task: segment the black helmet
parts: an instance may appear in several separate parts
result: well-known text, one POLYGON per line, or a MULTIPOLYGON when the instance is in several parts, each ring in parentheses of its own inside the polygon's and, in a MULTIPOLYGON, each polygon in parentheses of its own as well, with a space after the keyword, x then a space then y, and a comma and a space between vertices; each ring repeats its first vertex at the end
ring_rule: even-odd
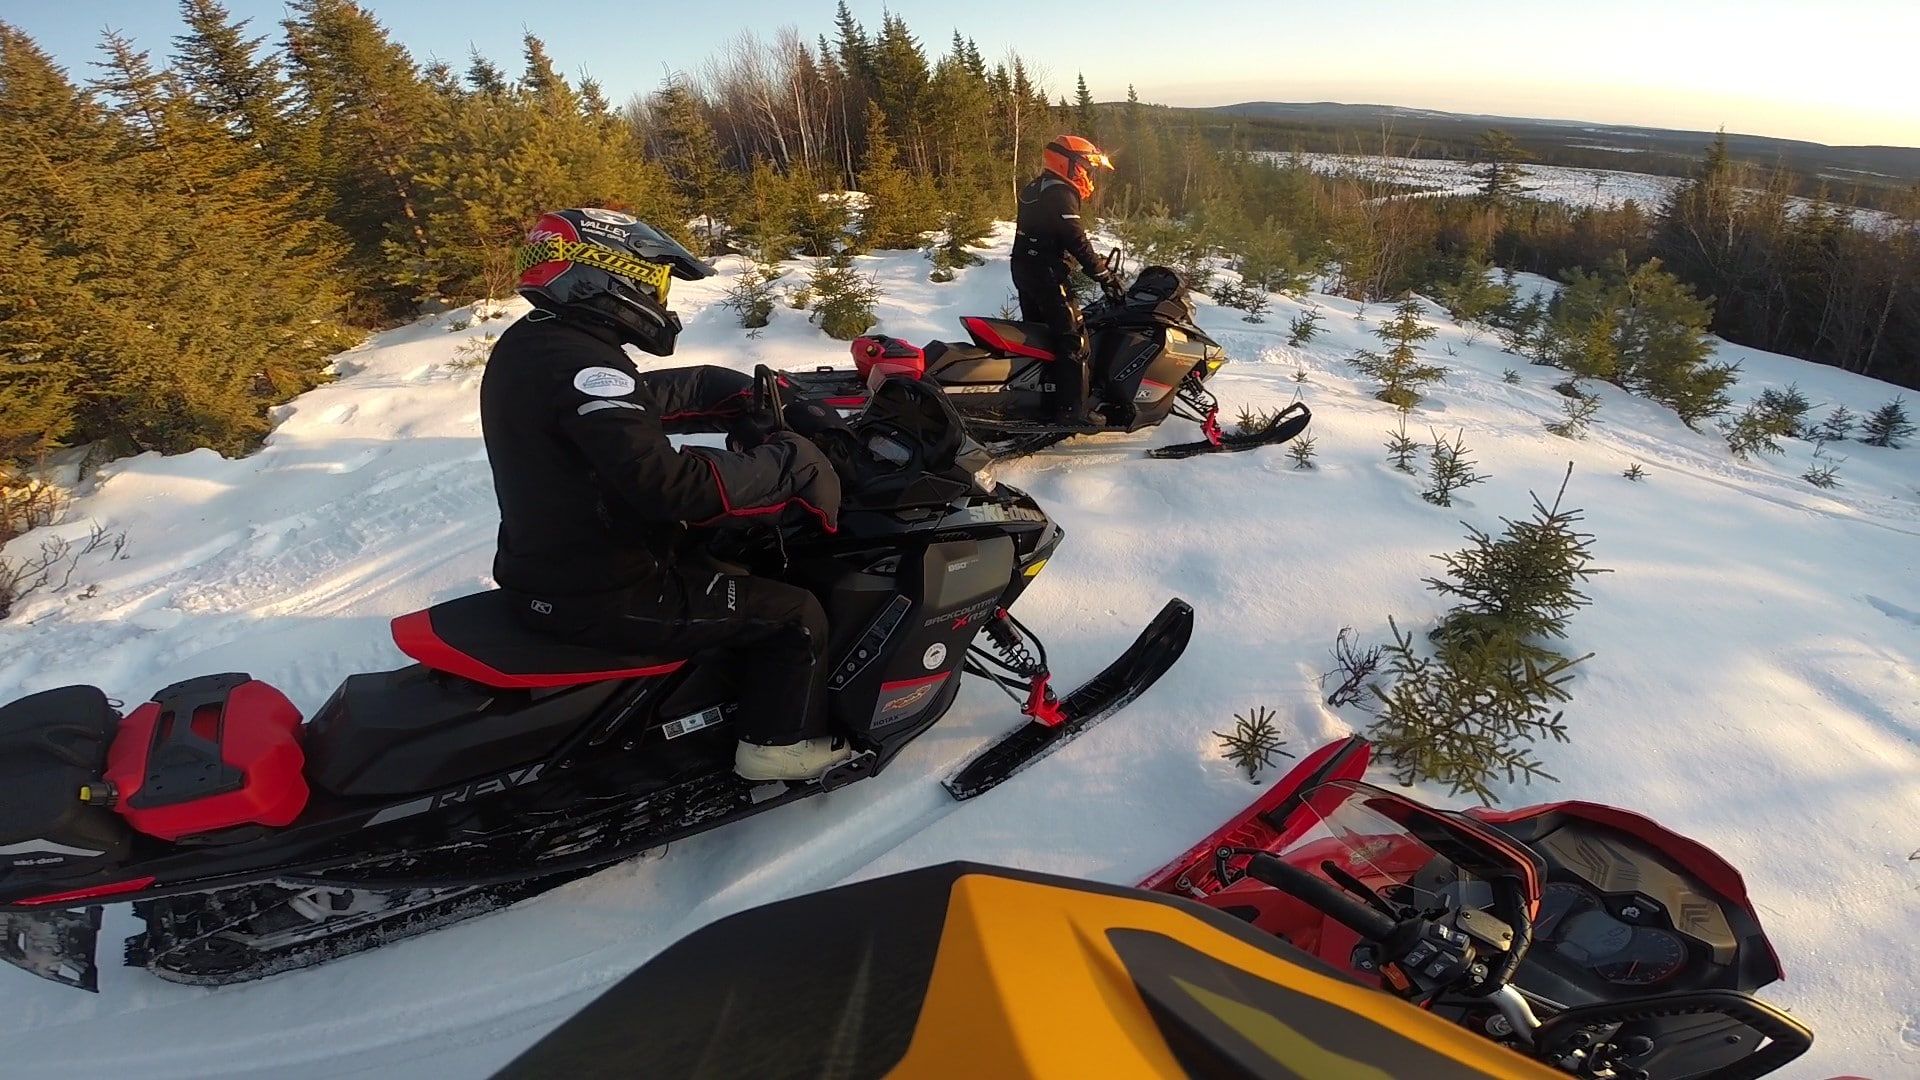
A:
POLYGON ((671 277, 694 280, 714 275, 716 270, 654 227, 625 213, 596 207, 548 212, 535 224, 518 256, 518 293, 538 306, 559 315, 591 321, 612 327, 625 339, 650 354, 672 355, 682 323, 666 305, 671 277))

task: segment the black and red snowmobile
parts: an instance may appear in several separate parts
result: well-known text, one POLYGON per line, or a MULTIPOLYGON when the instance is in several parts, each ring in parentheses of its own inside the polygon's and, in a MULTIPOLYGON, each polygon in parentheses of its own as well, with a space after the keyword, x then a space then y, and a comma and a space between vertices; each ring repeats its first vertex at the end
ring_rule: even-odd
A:
POLYGON ((1340 970, 1537 1060, 1591 1080, 1752 1080, 1777 1070, 1809 1050, 1813 1034, 1797 1020, 1752 995, 1784 974, 1738 871, 1711 850, 1640 815, 1603 804, 1568 801, 1508 810, 1441 811, 1363 782, 1370 746, 1356 736, 1319 749, 1221 829, 1140 883, 1139 887, 1188 898, 1245 921, 1340 970))
POLYGON ((1195 442, 1151 449, 1150 457, 1173 458, 1283 444, 1307 428, 1312 413, 1297 401, 1251 432, 1232 434, 1221 431, 1218 403, 1207 384, 1226 361, 1225 351, 1197 325, 1186 281, 1173 269, 1150 265, 1123 294, 1096 299, 1083 310, 1092 354, 1090 379, 1097 423, 1084 426, 1062 425, 1055 420, 1054 351, 1046 325, 977 316, 961 318, 971 342, 932 342, 923 347, 882 335, 863 336, 851 342, 854 370, 826 367, 781 373, 800 401, 843 410, 860 408, 875 380, 902 374, 935 382, 952 396, 971 433, 997 459, 1027 454, 1078 435, 1140 431, 1176 416, 1199 424, 1204 438, 1195 442))
MULTIPOLYGON (((1045 649, 1009 612, 1064 534, 1026 493, 975 477, 986 457, 965 438, 959 416, 930 382, 888 380, 828 448, 844 483, 842 522, 833 536, 798 526, 737 533, 719 559, 813 589, 834 627, 827 718, 857 754, 815 782, 755 784, 733 774, 735 674, 721 656, 612 655, 530 636, 517 626, 497 591, 465 596, 394 620, 394 642, 416 663, 393 671, 351 675, 309 721, 276 689, 244 674, 206 675, 165 688, 126 715, 91 685, 45 691, 0 707, 0 958, 56 981, 96 991, 94 955, 103 904, 129 902, 145 928, 127 941, 126 960, 170 980, 216 986, 317 963, 507 905, 666 843, 875 775, 948 711, 968 673, 1013 695, 1029 720, 945 781, 955 799, 976 796, 1142 694, 1181 656, 1192 629, 1192 608, 1173 599, 1121 658, 1081 688, 1059 697, 1050 686, 1045 649)), ((762 367, 756 380, 762 411, 781 416, 775 376, 762 367)))

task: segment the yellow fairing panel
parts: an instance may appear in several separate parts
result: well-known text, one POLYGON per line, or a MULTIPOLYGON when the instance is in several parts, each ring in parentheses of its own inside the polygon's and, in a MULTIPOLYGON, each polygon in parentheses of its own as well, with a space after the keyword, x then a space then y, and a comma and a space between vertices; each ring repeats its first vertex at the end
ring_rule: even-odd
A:
POLYGON ((976 873, 955 880, 925 1002, 904 1059, 887 1075, 902 1080, 937 1077, 1032 1077, 1047 1080, 1089 1077, 1269 1076, 1302 1080, 1478 1080, 1554 1080, 1562 1075, 1387 995, 1275 955, 1250 928, 1239 934, 1171 898, 1103 889, 1098 892, 976 873))

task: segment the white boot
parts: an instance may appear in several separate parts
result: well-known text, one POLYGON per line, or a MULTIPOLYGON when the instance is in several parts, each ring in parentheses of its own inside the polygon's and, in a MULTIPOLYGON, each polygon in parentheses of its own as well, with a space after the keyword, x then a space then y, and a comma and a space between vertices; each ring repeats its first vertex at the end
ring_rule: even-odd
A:
POLYGON ((735 770, 738 775, 752 781, 804 781, 817 779, 830 768, 851 759, 851 748, 834 738, 816 738, 785 745, 760 745, 741 741, 736 750, 735 770))

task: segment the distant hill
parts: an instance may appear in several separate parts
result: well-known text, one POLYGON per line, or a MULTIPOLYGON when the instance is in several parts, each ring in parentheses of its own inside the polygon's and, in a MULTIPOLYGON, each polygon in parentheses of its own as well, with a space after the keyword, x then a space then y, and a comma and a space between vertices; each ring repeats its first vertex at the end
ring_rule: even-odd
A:
MULTIPOLYGON (((1290 132, 1303 143, 1301 149, 1332 149, 1322 144, 1330 136, 1374 140, 1372 145, 1359 141, 1338 149, 1376 151, 1382 130, 1391 131, 1397 153, 1440 157, 1465 156, 1473 138, 1488 127, 1499 127, 1515 137, 1542 161, 1672 174, 1695 161, 1717 133, 1573 121, 1458 113, 1384 105, 1325 102, 1298 103, 1258 101, 1201 109, 1174 110, 1254 121, 1259 134, 1284 141, 1290 132)), ((1920 148, 1884 146, 1832 146, 1806 141, 1727 133, 1728 148, 1735 157, 1767 166, 1781 165, 1809 177, 1872 187, 1902 186, 1920 179, 1920 148)), ((1289 149, 1283 144, 1260 149, 1289 149)))

